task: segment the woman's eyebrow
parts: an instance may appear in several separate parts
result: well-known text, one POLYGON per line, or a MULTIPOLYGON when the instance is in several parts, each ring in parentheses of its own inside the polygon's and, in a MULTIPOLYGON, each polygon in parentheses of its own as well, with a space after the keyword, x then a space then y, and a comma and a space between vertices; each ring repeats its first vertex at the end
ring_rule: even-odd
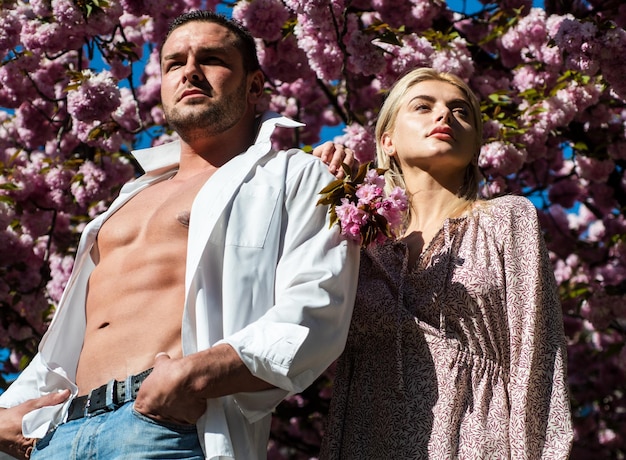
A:
MULTIPOLYGON (((423 100, 429 102, 436 102, 436 98, 430 95, 424 94, 422 95, 417 95, 411 98, 408 102, 409 104, 416 100, 423 100)), ((446 102, 447 105, 463 105, 469 108, 471 106, 469 102, 462 98, 457 98, 446 102)))
POLYGON ((449 102, 449 103, 453 104, 464 105, 468 107, 470 107, 470 103, 464 99, 460 98, 456 99, 454 99, 449 102))
POLYGON ((414 101, 415 100, 425 100, 430 102, 434 102, 435 101, 435 97, 428 95, 416 95, 409 100, 409 103, 414 101))

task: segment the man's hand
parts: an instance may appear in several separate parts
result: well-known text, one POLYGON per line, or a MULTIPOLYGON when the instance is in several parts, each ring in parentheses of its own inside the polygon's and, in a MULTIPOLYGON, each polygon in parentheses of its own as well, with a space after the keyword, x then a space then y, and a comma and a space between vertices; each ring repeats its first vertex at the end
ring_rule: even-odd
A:
POLYGON ((46 406, 53 406, 64 402, 71 395, 68 389, 57 393, 53 393, 34 399, 25 402, 11 408, 0 409, 0 450, 18 459, 28 459, 35 443, 35 439, 24 438, 22 434, 22 420, 25 414, 39 408, 46 406))
POLYGON ((144 415, 155 420, 180 424, 194 425, 206 410, 206 399, 201 396, 197 390, 193 388, 191 379, 185 370, 187 366, 185 358, 172 359, 165 353, 158 353, 155 358, 153 372, 143 381, 134 404, 135 410, 144 415))
POLYGON ((143 381, 134 404, 135 410, 144 415, 158 421, 166 421, 182 424, 195 424, 206 410, 206 400, 241 392, 259 391, 273 388, 272 385, 252 375, 231 346, 226 344, 220 344, 203 351, 191 354, 181 358, 173 358, 162 352, 156 355, 152 373, 143 381))
POLYGON ((345 147, 344 145, 328 141, 314 148, 312 152, 313 155, 321 159, 328 167, 330 172, 340 179, 344 178, 345 174, 341 164, 344 163, 354 170, 358 165, 353 152, 350 148, 345 147))

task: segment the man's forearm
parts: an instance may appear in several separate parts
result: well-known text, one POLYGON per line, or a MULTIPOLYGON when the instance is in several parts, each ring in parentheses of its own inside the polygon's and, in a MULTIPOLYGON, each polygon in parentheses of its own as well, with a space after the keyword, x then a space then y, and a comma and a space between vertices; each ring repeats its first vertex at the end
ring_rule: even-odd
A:
POLYGON ((208 399, 243 392, 260 391, 275 388, 271 384, 254 376, 243 362, 235 350, 229 344, 220 344, 209 349, 188 356, 192 385, 194 389, 208 399))

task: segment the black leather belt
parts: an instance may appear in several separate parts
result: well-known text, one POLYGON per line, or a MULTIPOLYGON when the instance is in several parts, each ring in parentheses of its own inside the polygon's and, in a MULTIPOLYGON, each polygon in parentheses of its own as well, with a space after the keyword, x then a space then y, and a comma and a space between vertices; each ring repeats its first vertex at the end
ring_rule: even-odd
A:
POLYGON ((149 369, 139 374, 127 377, 124 381, 111 380, 106 384, 94 389, 87 395, 80 396, 73 399, 69 406, 67 421, 75 420, 87 416, 91 416, 115 410, 127 402, 136 399, 138 391, 142 383, 145 379, 153 370, 149 369))

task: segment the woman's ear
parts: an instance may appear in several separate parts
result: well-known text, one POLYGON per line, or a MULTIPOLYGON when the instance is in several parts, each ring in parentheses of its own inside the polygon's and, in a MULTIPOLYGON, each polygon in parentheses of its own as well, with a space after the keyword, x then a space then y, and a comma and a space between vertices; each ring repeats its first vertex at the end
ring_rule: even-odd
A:
POLYGON ((396 151, 391 136, 388 132, 386 132, 382 134, 381 140, 381 144, 386 155, 390 157, 392 157, 396 155, 396 151))

